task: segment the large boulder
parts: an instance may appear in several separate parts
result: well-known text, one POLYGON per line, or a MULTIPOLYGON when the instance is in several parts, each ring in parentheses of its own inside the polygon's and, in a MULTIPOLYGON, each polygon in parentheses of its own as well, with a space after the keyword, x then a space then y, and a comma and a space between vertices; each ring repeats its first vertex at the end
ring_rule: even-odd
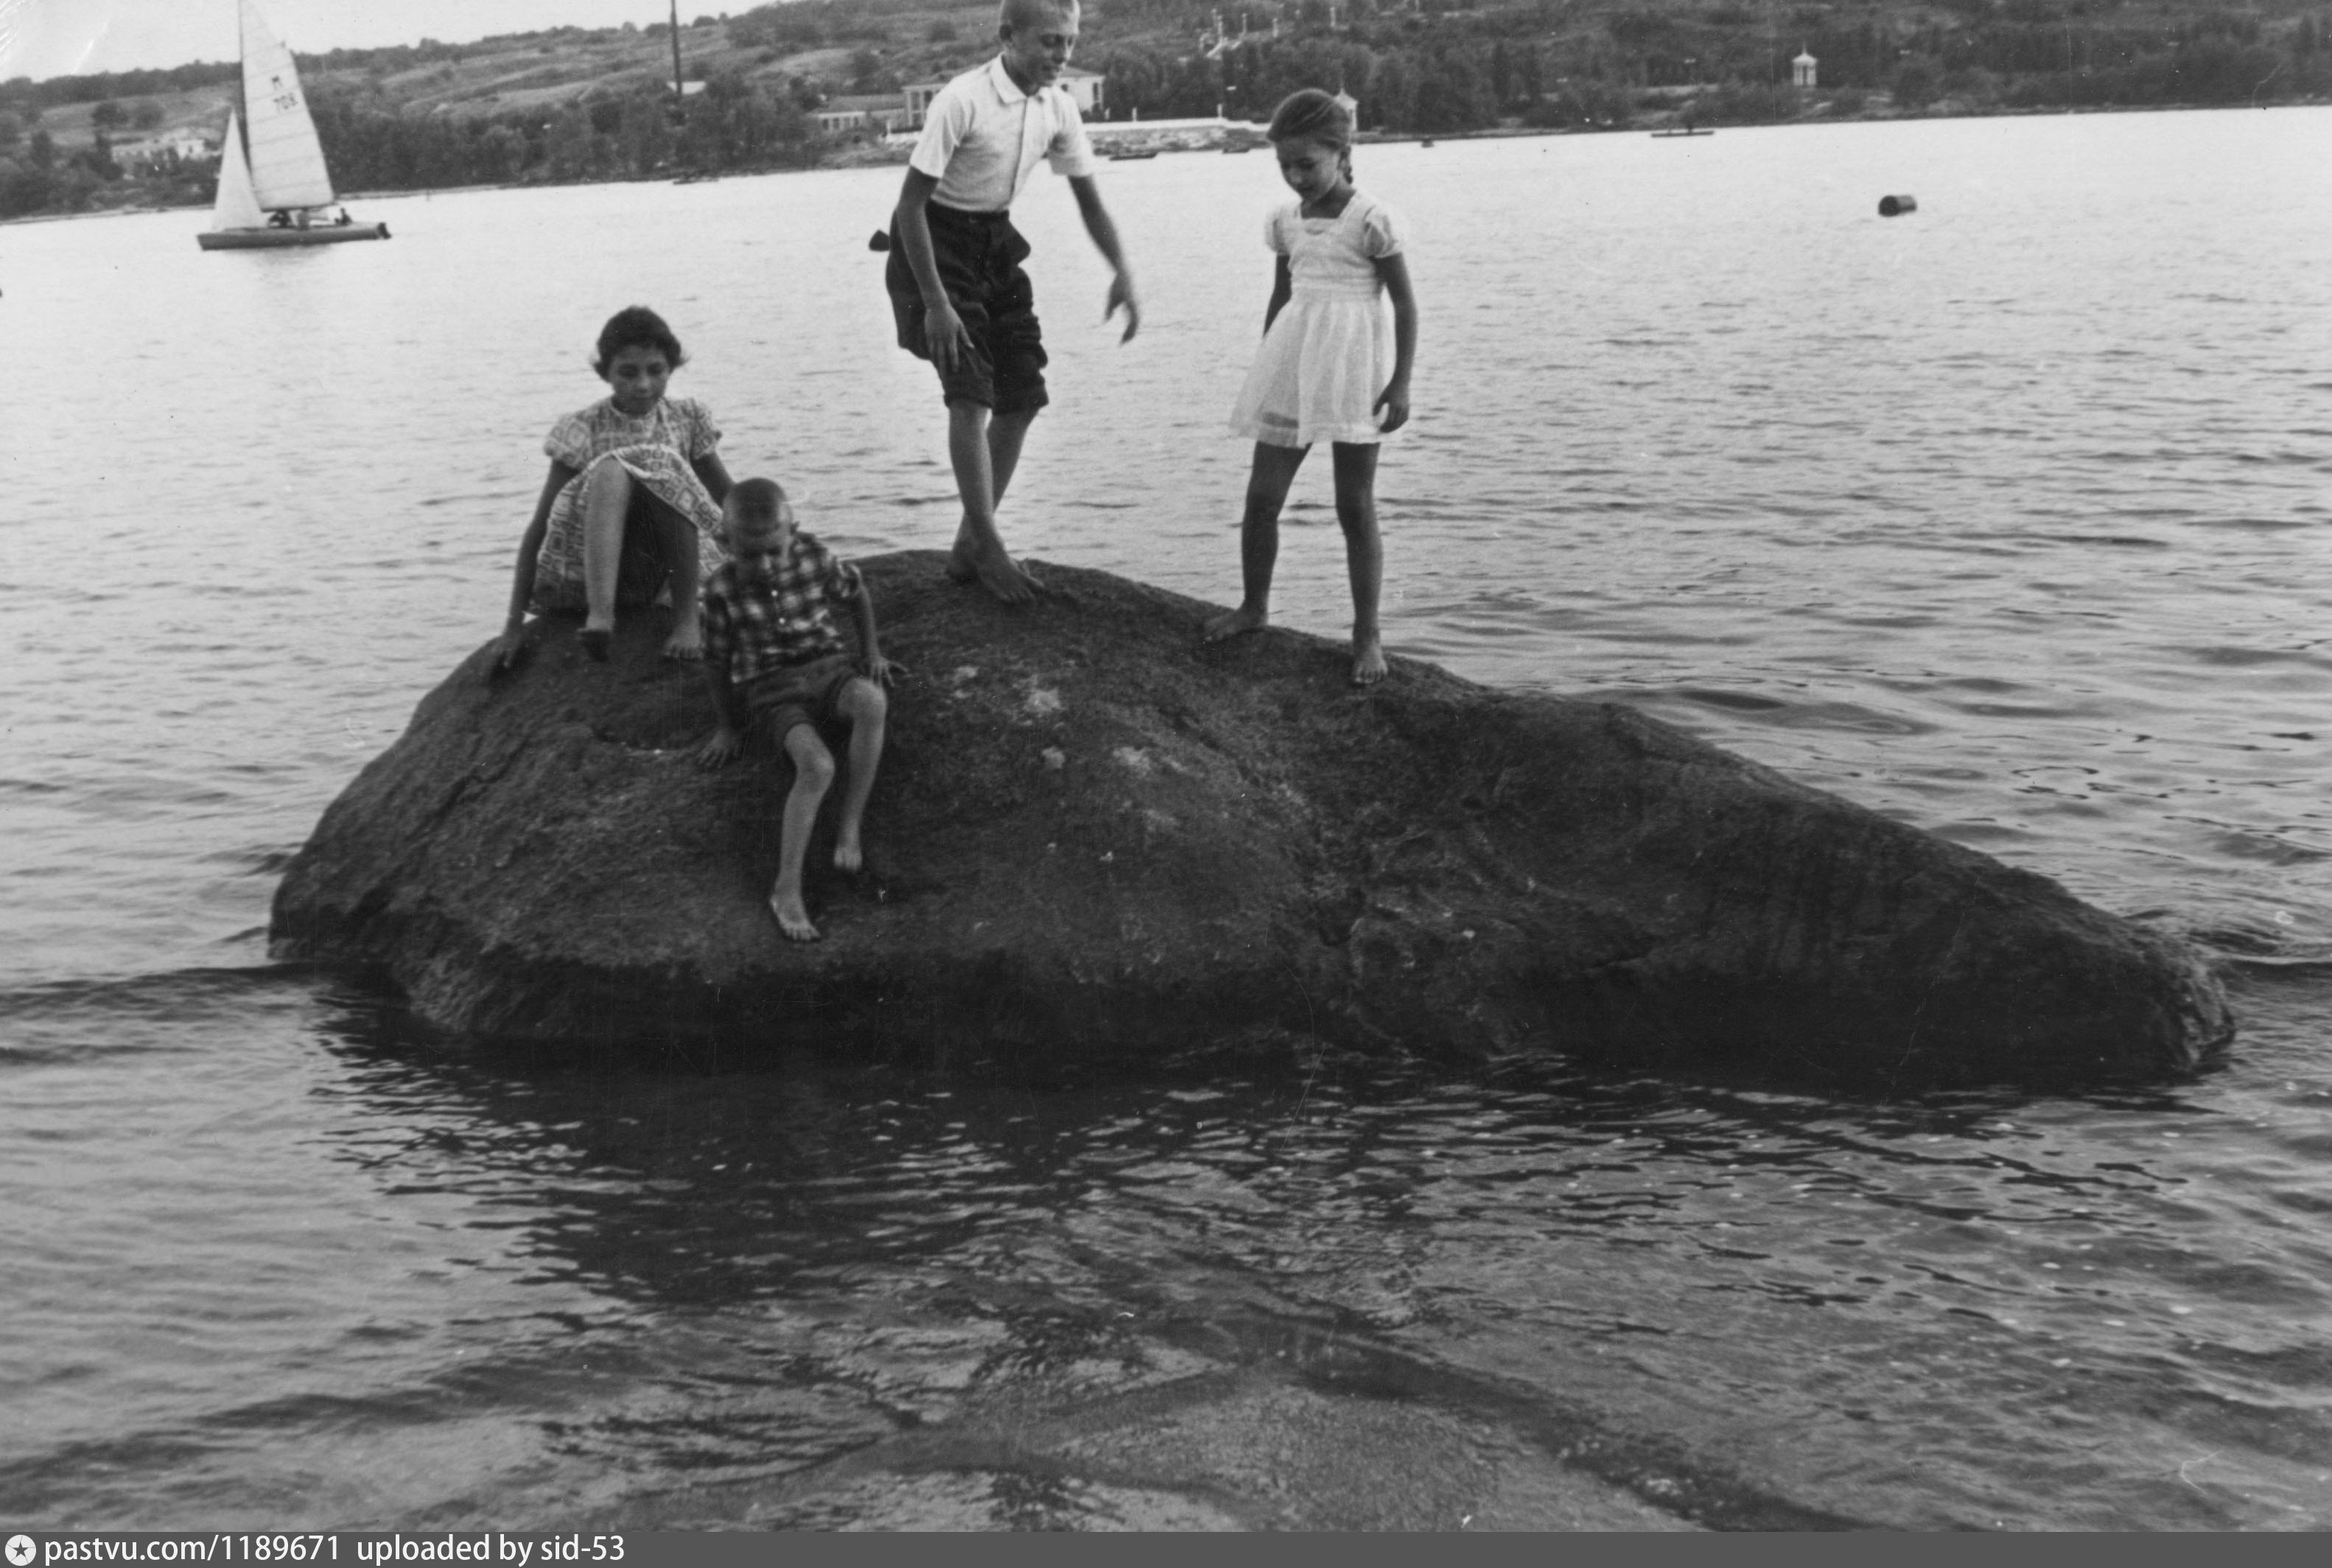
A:
POLYGON ((866 560, 888 651, 907 665, 866 827, 868 871, 848 879, 831 869, 832 794, 812 847, 809 898, 826 941, 788 944, 766 908, 790 764, 765 744, 714 773, 693 763, 712 712, 697 671, 659 660, 662 612, 630 617, 607 664, 583 658, 568 621, 537 622, 524 666, 490 682, 483 649, 421 703, 406 732, 332 804, 278 890, 272 932, 281 955, 379 967, 431 1020, 479 1034, 652 1042, 714 1035, 763 1046, 830 1045, 864 1055, 1102 1061, 1267 1040, 1463 1055, 1551 1048, 1601 1061, 1893 1088, 1995 1080, 2058 1084, 2184 1074, 2222 1051, 2233 1030, 2222 991, 2199 961, 2174 942, 2082 904, 2053 883, 1799 784, 1619 705, 1492 691, 1406 659, 1374 690, 1352 689, 1342 645, 1279 629, 1202 647, 1200 602, 1095 572, 1050 568, 1055 597, 1018 610, 945 581, 939 555, 911 551, 866 560))

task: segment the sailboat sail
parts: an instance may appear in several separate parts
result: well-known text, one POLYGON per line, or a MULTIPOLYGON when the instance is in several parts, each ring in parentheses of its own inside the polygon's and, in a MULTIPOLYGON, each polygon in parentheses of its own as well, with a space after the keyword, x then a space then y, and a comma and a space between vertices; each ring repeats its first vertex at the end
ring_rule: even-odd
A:
POLYGON ((237 118, 231 109, 229 124, 223 142, 220 167, 211 229, 217 230, 259 227, 265 222, 264 214, 254 193, 249 166, 244 155, 237 118))
POLYGON ((249 139, 250 177, 257 206, 265 210, 329 206, 335 199, 320 144, 289 49, 276 39, 252 0, 242 0, 240 14, 244 93, 249 139))

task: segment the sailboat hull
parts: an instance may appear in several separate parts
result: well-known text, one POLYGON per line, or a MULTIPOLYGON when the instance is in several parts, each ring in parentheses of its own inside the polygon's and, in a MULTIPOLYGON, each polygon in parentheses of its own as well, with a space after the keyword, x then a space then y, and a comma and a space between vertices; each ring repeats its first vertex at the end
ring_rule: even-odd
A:
POLYGON ((305 229, 265 227, 199 232, 196 236, 200 248, 207 250, 292 248, 390 238, 387 225, 380 222, 341 225, 319 225, 305 229))

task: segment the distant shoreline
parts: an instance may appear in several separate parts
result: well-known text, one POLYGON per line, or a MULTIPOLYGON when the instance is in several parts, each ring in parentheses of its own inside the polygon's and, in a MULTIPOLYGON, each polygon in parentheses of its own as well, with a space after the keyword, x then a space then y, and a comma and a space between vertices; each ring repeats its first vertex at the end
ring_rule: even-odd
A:
MULTIPOLYGON (((2323 108, 2332 104, 2332 98, 2308 97, 2249 106, 2221 103, 2129 104, 2000 107, 1948 114, 1884 112, 1698 126, 1707 132, 1840 125, 2021 118, 2323 108)), ((1496 127, 1429 134, 1410 132, 1362 132, 1356 139, 1366 145, 1646 134, 1674 128, 1680 116, 1648 116, 1624 126, 1496 127)), ((597 186, 680 183, 682 176, 666 173, 612 179, 506 181, 451 186, 363 189, 340 193, 335 203, 490 191, 553 189, 597 186)), ((906 158, 878 144, 845 147, 813 164, 723 170, 700 177, 700 182, 903 164, 906 158)), ((74 213, 37 213, 0 219, 0 227, 80 220, 207 210, 207 202, 96 208, 74 213)), ((1161 152, 1192 150, 1167 147, 1161 152)))

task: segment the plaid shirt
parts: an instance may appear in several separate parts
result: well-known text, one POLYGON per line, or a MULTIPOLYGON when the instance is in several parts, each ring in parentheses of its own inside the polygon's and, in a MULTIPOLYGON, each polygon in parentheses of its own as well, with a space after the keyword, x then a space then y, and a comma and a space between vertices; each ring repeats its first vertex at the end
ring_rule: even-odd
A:
POLYGON ((725 562, 705 580, 702 594, 703 655, 711 667, 725 670, 731 682, 740 685, 785 667, 850 650, 833 618, 833 607, 849 606, 863 588, 857 566, 833 555, 812 536, 798 531, 772 583, 765 585, 743 581, 736 562, 725 562))

